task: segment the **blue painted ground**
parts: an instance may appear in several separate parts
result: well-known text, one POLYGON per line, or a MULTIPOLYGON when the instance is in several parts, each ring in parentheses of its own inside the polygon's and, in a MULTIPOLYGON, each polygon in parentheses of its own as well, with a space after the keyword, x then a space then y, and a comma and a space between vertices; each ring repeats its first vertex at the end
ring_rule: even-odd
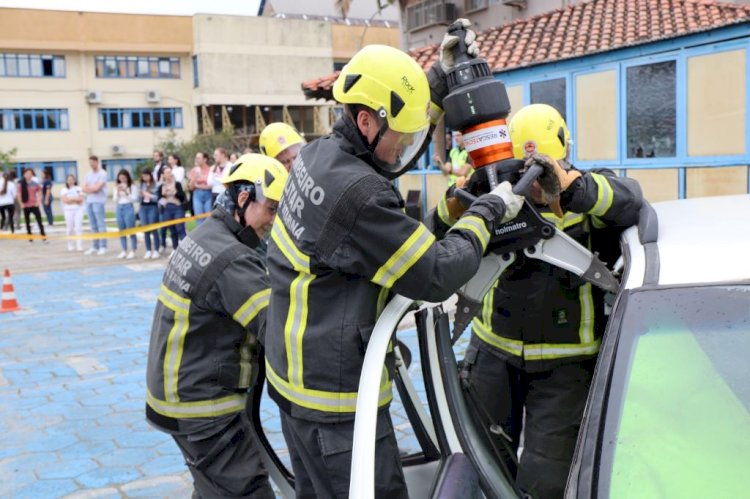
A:
MULTIPOLYGON (((28 498, 77 497, 185 497, 191 495, 191 480, 179 451, 170 437, 151 428, 144 420, 145 370, 152 313, 163 268, 160 262, 13 276, 13 283, 22 312, 0 315, 0 445, 0 497, 28 498)), ((262 421, 270 441, 283 460, 288 460, 275 405, 266 398, 262 406, 262 421)), ((393 403, 392 412, 401 451, 408 452, 417 450, 417 442, 399 403, 393 403)), ((417 378, 417 389, 423 393, 415 345, 415 335, 412 331, 398 334, 412 349, 416 358, 410 370, 417 378)))

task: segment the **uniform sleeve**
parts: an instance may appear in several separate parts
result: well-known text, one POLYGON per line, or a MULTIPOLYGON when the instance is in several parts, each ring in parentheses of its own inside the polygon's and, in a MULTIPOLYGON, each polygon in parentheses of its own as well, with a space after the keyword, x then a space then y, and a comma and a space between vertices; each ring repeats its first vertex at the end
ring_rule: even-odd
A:
POLYGON ((561 196, 561 205, 564 209, 577 213, 588 214, 592 216, 594 228, 613 227, 627 227, 637 223, 640 209, 643 200, 641 188, 636 180, 622 177, 617 177, 613 171, 606 169, 598 169, 584 172, 561 196))
POLYGON ((249 255, 245 255, 234 260, 223 270, 206 296, 207 303, 215 310, 220 310, 249 331, 255 334, 262 343, 264 338, 266 309, 269 301, 270 293, 270 286, 267 274, 258 261, 249 255))
POLYGON ((328 244, 332 251, 320 255, 329 266, 342 272, 366 277, 374 283, 410 298, 431 301, 442 301, 451 295, 475 273, 489 241, 494 222, 502 216, 505 206, 497 196, 489 196, 477 201, 439 241, 426 225, 411 218, 403 212, 402 202, 391 188, 387 187, 374 191, 360 203, 358 209, 349 206, 350 224, 343 217, 332 217, 334 224, 327 223, 320 238, 333 237, 335 244, 328 244), (343 233, 342 237, 337 237, 337 232, 343 233))

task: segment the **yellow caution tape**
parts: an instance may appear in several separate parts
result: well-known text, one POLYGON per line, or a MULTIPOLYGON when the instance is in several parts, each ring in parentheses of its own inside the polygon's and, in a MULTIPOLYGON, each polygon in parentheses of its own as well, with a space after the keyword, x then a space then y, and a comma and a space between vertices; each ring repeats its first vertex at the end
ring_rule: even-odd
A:
POLYGON ((39 234, 35 234, 31 235, 18 233, 14 234, 0 234, 0 239, 21 240, 83 240, 104 239, 124 237, 142 232, 147 232, 174 225, 200 219, 206 218, 212 214, 209 212, 197 216, 187 217, 126 229, 121 231, 111 232, 89 233, 78 235, 52 236, 43 236, 39 234))

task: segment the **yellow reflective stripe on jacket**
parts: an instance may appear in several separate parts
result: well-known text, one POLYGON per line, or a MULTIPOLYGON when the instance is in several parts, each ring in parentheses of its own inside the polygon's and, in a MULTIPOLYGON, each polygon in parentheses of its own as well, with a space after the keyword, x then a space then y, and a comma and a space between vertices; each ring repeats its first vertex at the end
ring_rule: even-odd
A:
POLYGON ((472 321, 472 329, 479 339, 492 346, 509 353, 520 357, 523 353, 524 345, 522 341, 503 337, 495 334, 491 332, 490 328, 477 318, 472 321))
POLYGON ((486 249, 488 243, 490 238, 490 233, 486 226, 485 221, 480 217, 471 215, 467 215, 460 218, 458 222, 452 227, 451 231, 465 229, 470 231, 477 236, 483 249, 486 249))
POLYGON ((524 346, 524 358, 527 360, 551 360, 568 357, 586 355, 591 355, 597 353, 599 349, 600 341, 596 340, 592 342, 584 344, 533 344, 524 346))
POLYGON ((579 336, 581 344, 591 344, 594 340, 594 306, 592 292, 592 287, 591 283, 584 283, 579 289, 580 315, 579 336))
POLYGON ((252 349, 255 344, 253 333, 247 332, 244 340, 240 348, 240 371, 238 387, 241 388, 249 388, 252 376, 252 349))
POLYGON ((389 289, 384 287, 380 289, 377 300, 376 309, 376 313, 375 317, 378 319, 385 307, 389 291, 389 289))
POLYGON ((437 213, 440 220, 445 224, 449 226, 453 226, 457 221, 451 217, 448 208, 446 199, 443 195, 438 203, 437 208, 437 213))
POLYGON ((235 394, 212 400, 189 402, 170 402, 158 399, 147 390, 147 403, 156 412, 164 416, 181 419, 190 418, 207 418, 216 417, 241 411, 246 407, 246 395, 242 394, 235 394))
POLYGON ((273 225, 271 233, 272 238, 287 259, 296 271, 304 271, 309 273, 310 269, 310 257, 298 249, 288 234, 284 225, 280 219, 276 219, 273 225))
POLYGON ((429 231, 425 225, 420 223, 417 228, 412 234, 401 246, 378 270, 372 279, 372 282, 386 288, 391 288, 395 282, 407 272, 429 248, 435 242, 435 236, 429 231))
POLYGON ((589 174, 597 185, 597 199, 594 205, 589 212, 591 215, 601 216, 607 213, 613 202, 614 195, 613 190, 606 177, 602 175, 594 173, 589 174))
POLYGON ((308 289, 311 282, 315 279, 315 275, 302 272, 292 281, 289 289, 290 295, 290 304, 285 325, 285 339, 288 369, 287 376, 291 383, 298 386, 303 386, 303 337, 307 322, 308 308, 308 289))
POLYGON ((161 284, 158 300, 167 308, 174 312, 174 323, 168 335, 163 367, 164 375, 164 392, 168 402, 179 402, 178 387, 178 379, 179 369, 183 353, 185 338, 189 325, 189 315, 190 299, 181 297, 161 284))
MULTIPOLYGON (((266 360, 266 372, 269 383, 283 396, 288 400, 302 407, 319 411, 339 413, 356 412, 357 392, 332 392, 307 388, 293 385, 281 378, 266 360)), ((378 406, 381 407, 389 403, 392 399, 392 381, 383 376, 381 383, 378 406)))
POLYGON ((591 218, 593 227, 597 229, 601 229, 606 227, 606 223, 602 221, 599 217, 593 216, 591 218))
POLYGON ((270 297, 271 290, 268 288, 254 294, 244 303, 240 307, 233 315, 233 319, 244 327, 246 327, 257 315, 260 311, 268 305, 270 297))
POLYGON ((540 214, 548 221, 555 224, 557 229, 562 230, 583 222, 584 220, 584 215, 570 212, 565 214, 563 218, 558 217, 554 213, 550 212, 544 212, 540 214))

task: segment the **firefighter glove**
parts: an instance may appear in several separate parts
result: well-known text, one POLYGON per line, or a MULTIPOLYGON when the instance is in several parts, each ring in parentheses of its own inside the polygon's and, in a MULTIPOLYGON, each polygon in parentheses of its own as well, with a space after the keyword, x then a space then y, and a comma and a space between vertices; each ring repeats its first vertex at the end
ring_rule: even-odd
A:
POLYGON ((458 177, 454 185, 450 186, 445 195, 446 204, 449 216, 451 220, 458 220, 467 208, 455 195, 455 190, 463 188, 466 183, 466 177, 458 177))
POLYGON ((504 214, 499 223, 504 223, 516 217, 521 209, 525 200, 524 196, 513 193, 512 186, 509 181, 503 181, 488 194, 501 198, 505 206, 504 214))
MULTIPOLYGON (((458 36, 446 34, 442 42, 440 49, 439 61, 434 64, 427 73, 428 81, 431 93, 431 101, 433 104, 430 111, 431 120, 432 124, 436 124, 439 120, 443 113, 442 104, 444 98, 448 92, 446 77, 447 72, 453 68, 455 61, 453 53, 453 49, 458 43, 458 36)), ((458 19, 466 29, 466 34, 464 40, 467 47, 468 54, 472 57, 477 57, 479 54, 479 50, 476 40, 476 34, 473 30, 467 29, 471 26, 471 22, 466 19, 458 19)))
MULTIPOLYGON (((458 44, 459 40, 458 36, 446 33, 441 43, 439 56, 440 66, 446 74, 453 68, 455 61, 453 51, 454 47, 458 44)), ((479 48, 476 42, 476 33, 470 29, 472 23, 467 19, 460 18, 456 21, 461 23, 466 31, 464 41, 467 48, 467 53, 472 57, 479 57, 479 48)))
POLYGON ((542 193, 542 202, 550 206, 552 210, 558 217, 562 217, 564 213, 560 204, 560 194, 568 188, 575 180, 581 176, 581 172, 574 170, 565 170, 557 161, 546 155, 540 154, 535 154, 526 160, 526 168, 530 167, 534 164, 540 165, 544 169, 538 180, 542 193))

